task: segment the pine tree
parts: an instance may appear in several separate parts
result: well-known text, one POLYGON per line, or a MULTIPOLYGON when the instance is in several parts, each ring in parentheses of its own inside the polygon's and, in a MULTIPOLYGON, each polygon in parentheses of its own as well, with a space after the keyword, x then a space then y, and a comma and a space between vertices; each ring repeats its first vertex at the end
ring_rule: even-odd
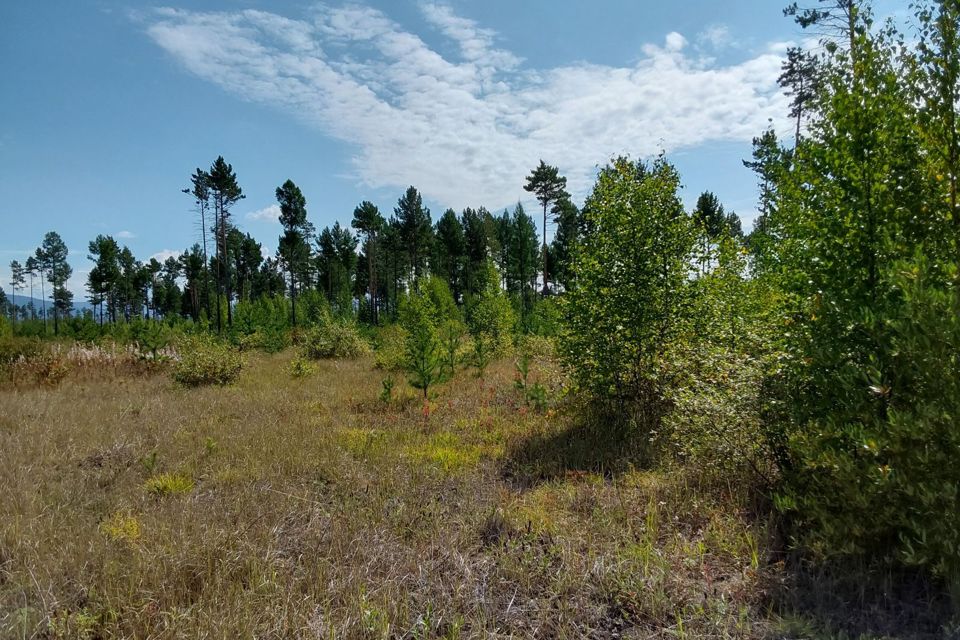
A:
POLYGON ((543 282, 543 291, 544 295, 549 293, 547 265, 547 216, 548 206, 568 196, 565 191, 566 183, 566 178, 559 175, 557 167, 546 165, 541 158, 539 166, 526 178, 525 190, 534 194, 543 209, 543 239, 542 248, 543 282))
POLYGON ((399 226, 400 238, 408 254, 410 266, 412 267, 414 288, 418 288, 418 281, 425 268, 425 263, 431 246, 432 236, 432 223, 429 209, 423 206, 422 197, 415 187, 410 186, 405 193, 399 200, 394 210, 399 226))
POLYGON ((300 189, 291 180, 287 180, 284 184, 276 189, 276 198, 280 207, 280 222, 284 230, 279 240, 278 254, 288 273, 291 302, 292 326, 297 327, 296 302, 298 279, 308 267, 310 258, 310 247, 307 240, 313 233, 313 226, 307 221, 306 201, 300 189))
POLYGON ((66 288, 66 284, 72 274, 72 268, 67 261, 68 249, 61 237, 55 232, 51 231, 45 235, 41 249, 46 268, 46 276, 52 287, 55 334, 59 335, 59 321, 61 316, 69 315, 72 305, 73 293, 66 288))
POLYGON ((195 211, 200 216, 201 230, 201 242, 203 250, 203 263, 204 275, 203 286, 204 290, 203 297, 206 307, 208 318, 211 314, 211 305, 209 287, 209 262, 207 236, 207 216, 209 212, 211 202, 210 175, 198 167, 191 177, 191 187, 181 191, 193 196, 195 203, 195 211))
POLYGON ((448 284, 454 298, 458 302, 462 299, 463 289, 463 275, 466 258, 466 242, 463 227, 456 213, 451 209, 447 209, 435 225, 435 256, 433 268, 434 274, 444 279, 448 284))
POLYGON ((819 71, 816 57, 800 48, 792 47, 787 50, 787 56, 782 65, 782 72, 778 79, 780 86, 787 90, 787 94, 791 99, 790 117, 794 118, 796 122, 795 131, 795 146, 799 145, 801 137, 801 127, 804 116, 810 108, 810 104, 817 95, 818 91, 819 71))
POLYGON ((208 174, 207 183, 212 200, 215 223, 216 260, 217 274, 217 325, 218 333, 222 332, 221 294, 226 296, 227 323, 232 325, 232 313, 229 268, 230 270, 229 249, 227 243, 227 237, 232 206, 244 197, 232 165, 226 163, 222 156, 218 156, 212 165, 208 174))
POLYGON ((15 327, 16 324, 16 294, 18 290, 22 290, 25 285, 25 272, 23 267, 19 261, 15 260, 10 263, 11 277, 10 276, 11 297, 11 302, 12 322, 15 327))
POLYGON ((371 316, 374 324, 378 323, 378 298, 379 292, 376 269, 379 237, 386 223, 378 208, 372 203, 368 201, 362 201, 354 210, 351 226, 359 232, 364 238, 364 252, 367 263, 367 288, 372 312, 371 316))

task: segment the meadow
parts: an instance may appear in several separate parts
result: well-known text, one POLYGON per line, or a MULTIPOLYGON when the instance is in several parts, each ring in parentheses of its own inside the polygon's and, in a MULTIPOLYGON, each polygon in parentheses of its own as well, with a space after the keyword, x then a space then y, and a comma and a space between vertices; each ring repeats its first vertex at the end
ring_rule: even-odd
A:
MULTIPOLYGON (((814 604, 792 578, 763 505, 740 486, 709 482, 695 469, 674 464, 637 465, 647 445, 585 414, 563 391, 564 375, 549 355, 533 359, 529 375, 549 389, 549 406, 530 407, 515 388, 516 364, 510 357, 491 364, 481 380, 465 369, 437 391, 427 411, 417 392, 400 380, 387 398, 371 357, 319 361, 305 375, 291 376, 292 351, 276 354, 250 353, 235 385, 188 388, 176 384, 162 367, 74 366, 59 384, 5 384, 0 397, 0 638, 431 638, 798 637, 831 627, 830 612, 847 603, 823 602, 817 618, 797 611, 798 597, 814 604)), ((868 593, 861 592, 860 614, 844 609, 838 630, 867 622, 875 630, 903 628, 911 611, 884 604, 872 611, 868 593)), ((914 616, 930 616, 923 602, 914 605, 914 616)))

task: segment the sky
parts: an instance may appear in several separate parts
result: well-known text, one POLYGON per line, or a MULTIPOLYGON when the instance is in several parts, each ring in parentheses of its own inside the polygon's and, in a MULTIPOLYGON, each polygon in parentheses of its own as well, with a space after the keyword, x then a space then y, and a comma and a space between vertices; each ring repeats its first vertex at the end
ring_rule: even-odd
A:
POLYGON ((589 192, 598 167, 620 153, 646 159, 663 151, 682 173, 684 201, 692 207, 700 191, 711 190, 750 227, 756 212, 756 179, 740 162, 750 156, 751 140, 769 125, 788 133, 787 100, 776 84, 784 49, 806 36, 786 17, 778 0, 583 1, 579 0, 411 0, 340 2, 229 0, 160 3, 113 0, 6 0, 0 4, 0 283, 9 294, 9 261, 25 259, 53 229, 66 240, 75 274, 68 286, 81 298, 88 269, 87 245, 97 234, 111 234, 143 260, 180 253, 200 237, 190 198, 181 192, 193 171, 221 155, 233 165, 246 198, 233 209, 234 221, 274 253, 280 232, 274 190, 289 177, 303 189, 310 219, 318 229, 337 220, 347 225, 358 202, 371 199, 387 215, 408 184, 418 187, 436 220, 445 209, 484 206, 495 212, 519 203, 536 208, 523 188, 524 178, 541 159, 560 168, 578 205, 589 192))

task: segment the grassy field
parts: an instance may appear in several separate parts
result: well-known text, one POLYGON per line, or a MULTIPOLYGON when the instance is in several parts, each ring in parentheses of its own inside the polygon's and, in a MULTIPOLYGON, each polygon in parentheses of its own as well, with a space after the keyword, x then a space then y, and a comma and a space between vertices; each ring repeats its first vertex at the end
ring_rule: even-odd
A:
MULTIPOLYGON (((497 362, 480 381, 465 371, 441 388, 427 416, 412 390, 400 384, 392 401, 380 400, 382 374, 367 360, 322 362, 311 377, 293 378, 288 354, 251 356, 237 385, 185 390, 164 374, 69 376, 58 388, 28 387, 0 392, 0 637, 141 638, 419 638, 804 637, 805 623, 775 613, 785 574, 771 547, 768 520, 732 486, 701 487, 694 472, 680 468, 643 469, 630 438, 604 431, 601 420, 583 426, 562 402, 541 413, 524 405, 513 386, 513 363, 497 362)), ((532 370, 557 393, 558 374, 551 362, 537 361, 532 370)))

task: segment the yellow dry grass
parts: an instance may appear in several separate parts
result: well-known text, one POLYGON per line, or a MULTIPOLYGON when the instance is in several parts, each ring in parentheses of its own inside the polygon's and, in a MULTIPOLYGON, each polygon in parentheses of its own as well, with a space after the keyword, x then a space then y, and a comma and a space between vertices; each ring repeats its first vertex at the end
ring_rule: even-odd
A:
POLYGON ((290 377, 291 352, 272 356, 252 355, 237 385, 185 390, 160 374, 141 377, 69 378, 58 388, 11 388, 0 395, 0 637, 177 638, 397 638, 761 636, 767 632, 758 569, 763 553, 762 533, 731 499, 699 494, 680 472, 658 473, 622 468, 610 473, 569 462, 550 444, 570 427, 571 417, 561 408, 542 415, 523 407, 512 386, 512 362, 493 365, 482 382, 464 372, 440 389, 428 417, 408 390, 390 405, 379 402, 382 376, 370 359, 321 362, 312 376, 290 377), (541 473, 531 460, 552 460, 553 473, 541 473))

